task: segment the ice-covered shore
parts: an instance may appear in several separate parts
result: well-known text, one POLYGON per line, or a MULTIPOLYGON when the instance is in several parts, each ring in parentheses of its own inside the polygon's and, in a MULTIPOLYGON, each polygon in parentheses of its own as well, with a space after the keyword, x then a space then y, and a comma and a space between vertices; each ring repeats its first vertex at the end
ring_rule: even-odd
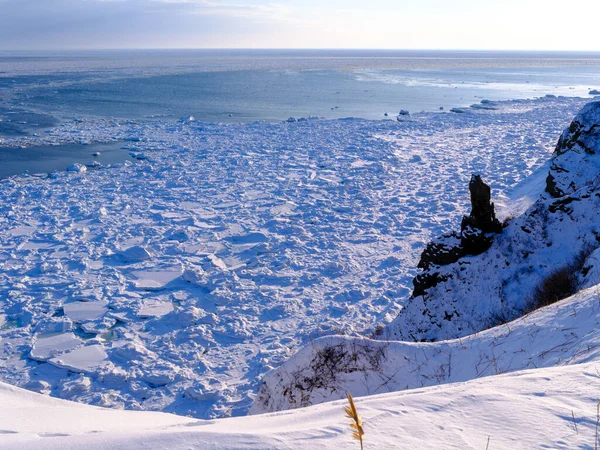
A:
POLYGON ((403 122, 347 120, 225 126, 191 121, 143 123, 109 120, 82 120, 66 123, 39 138, 16 138, 6 145, 123 140, 134 161, 119 168, 55 173, 46 178, 17 176, 0 182, 0 380, 62 398, 110 407, 167 411, 207 418, 246 414, 263 374, 283 361, 302 344, 324 334, 362 332, 394 318, 409 295, 417 258, 429 237, 449 230, 466 210, 466 186, 472 172, 483 173, 497 195, 505 195, 548 160, 558 133, 586 101, 581 99, 547 98, 499 103, 496 110, 474 110, 467 114, 418 114, 403 122))

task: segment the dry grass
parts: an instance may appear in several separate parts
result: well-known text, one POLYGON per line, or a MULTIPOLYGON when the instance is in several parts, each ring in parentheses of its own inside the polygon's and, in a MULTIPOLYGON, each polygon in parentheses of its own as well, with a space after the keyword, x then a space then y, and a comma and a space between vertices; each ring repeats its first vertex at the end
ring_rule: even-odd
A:
POLYGON ((586 260, 596 247, 587 244, 574 259, 573 262, 550 273, 537 287, 533 293, 525 312, 528 313, 537 309, 550 305, 566 298, 576 293, 578 286, 578 281, 577 276, 579 272, 584 273, 584 265, 586 260))
POLYGON ((364 432, 362 424, 362 418, 358 413, 350 393, 347 393, 347 398, 350 406, 345 406, 344 409, 347 418, 351 419, 354 422, 349 425, 353 431, 352 435, 354 439, 360 442, 361 450, 363 450, 363 438, 364 432))
POLYGON ((594 450, 598 450, 599 435, 600 415, 600 402, 595 406, 597 406, 596 417, 595 435, 595 439, 594 450))

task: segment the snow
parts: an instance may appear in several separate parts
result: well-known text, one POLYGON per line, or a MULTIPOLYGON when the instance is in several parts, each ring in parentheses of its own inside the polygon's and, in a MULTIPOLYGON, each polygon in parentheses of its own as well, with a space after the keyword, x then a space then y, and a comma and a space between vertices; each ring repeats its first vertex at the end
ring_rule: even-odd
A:
MULTIPOLYGON (((596 132, 600 116, 594 113, 600 104, 593 102, 584 108, 560 139, 548 170, 561 174, 561 183, 570 194, 556 198, 545 185, 540 185, 538 173, 513 192, 516 198, 532 197, 533 191, 524 196, 528 189, 536 189, 538 198, 521 215, 510 220, 488 250, 476 256, 464 257, 455 262, 435 265, 423 270, 438 277, 441 281, 409 300, 393 323, 375 333, 375 340, 342 336, 321 338, 305 346, 286 362, 266 375, 252 410, 256 413, 277 411, 307 406, 343 397, 349 391, 356 395, 367 395, 467 380, 530 368, 552 367, 598 361, 600 353, 598 286, 598 227, 600 182, 595 171, 589 170, 600 147, 596 132), (567 267, 575 289, 559 298, 568 297, 562 301, 540 309, 534 302, 540 291, 538 286, 549 286, 552 275, 567 267), (588 164, 580 163, 583 146, 588 164), (561 162, 562 170, 555 169, 561 162)), ((556 294, 560 289, 555 280, 551 294, 556 294)), ((451 247, 453 237, 449 236, 443 241, 451 247)))
POLYGON ((582 109, 569 127, 563 133, 559 141, 550 169, 549 182, 552 186, 554 196, 572 193, 596 178, 600 167, 600 159, 594 156, 600 146, 600 132, 597 127, 600 122, 600 102, 591 102, 582 109))
POLYGON ((74 143, 84 134, 89 142, 124 141, 149 158, 80 173, 57 172, 44 177, 16 176, 0 182, 0 296, 6 323, 0 330, 0 379, 19 386, 48 384, 43 390, 56 397, 119 408, 165 411, 205 418, 247 414, 265 373, 284 362, 301 346, 322 335, 362 333, 393 320, 410 295, 417 258, 430 237, 452 229, 466 209, 468 179, 476 171, 492 183, 495 195, 506 197, 523 179, 547 162, 559 133, 586 101, 581 99, 546 98, 537 100, 494 103, 496 110, 469 109, 469 114, 414 113, 401 122, 348 119, 332 121, 311 120, 276 124, 221 125, 190 121, 178 122, 83 119, 62 124, 40 135, 8 138, 4 146, 74 143), (83 343, 65 350, 51 346, 43 356, 50 364, 28 358, 38 339, 48 331, 73 333, 83 343))
POLYGON ((581 280, 594 263, 586 261, 589 252, 598 246, 598 228, 596 218, 600 211, 597 193, 600 181, 597 176, 599 163, 593 149, 600 149, 596 123, 600 125, 599 102, 594 102, 585 106, 562 136, 550 164, 548 180, 552 179, 553 189, 570 195, 558 199, 545 191, 550 189, 540 182, 541 172, 535 174, 512 194, 520 199, 513 208, 513 212, 528 204, 522 215, 509 219, 502 233, 496 237, 490 250, 480 255, 463 258, 456 264, 434 267, 427 272, 446 281, 428 289, 424 296, 419 296, 408 302, 390 327, 389 336, 405 340, 439 340, 460 337, 486 329, 501 320, 508 320, 523 314, 528 308, 540 283, 554 272, 565 267, 581 265, 575 271, 581 280), (534 196, 538 197, 534 203, 530 203, 534 196))
MULTIPOLYGON (((356 406, 363 419, 365 431, 365 448, 472 449, 529 449, 533 448, 578 449, 594 448, 597 393, 600 387, 596 363, 555 368, 533 370, 454 384, 379 395, 355 400, 356 406)), ((0 440, 5 448, 63 450, 87 448, 99 450, 108 449, 164 448, 175 449, 203 448, 220 449, 321 449, 360 448, 351 440, 349 424, 343 413, 344 402, 338 401, 291 412, 209 421, 198 420, 162 413, 109 410, 50 398, 0 383, 0 418, 1 428, 0 440)))
POLYGON ((596 175, 598 104, 587 105, 566 132, 549 162, 557 136, 585 100, 548 97, 531 101, 483 102, 456 114, 413 114, 400 121, 292 121, 229 126, 186 120, 179 123, 85 120, 65 124, 40 136, 13 138, 26 146, 46 139, 57 144, 83 131, 89 142, 110 138, 135 142, 133 161, 118 167, 68 171, 40 177, 16 176, 0 183, 0 378, 30 391, 0 382, 0 447, 12 448, 224 448, 357 448, 342 410, 346 392, 351 392, 364 419, 366 448, 593 448, 597 441, 600 344, 599 310, 600 252, 597 248, 600 181, 596 175), (415 298, 409 297, 418 255, 430 238, 455 228, 466 209, 466 186, 472 172, 483 173, 508 224, 485 253, 438 268, 448 279, 415 298), (562 301, 523 315, 538 285, 556 269, 577 260, 577 292, 562 301), (548 169, 561 193, 545 192, 548 169), (385 324, 369 338, 363 336, 378 323, 385 324))
POLYGON ((552 367, 598 361, 600 357, 600 309, 596 285, 579 293, 568 299, 503 325, 458 339, 429 343, 422 343, 342 337, 325 337, 310 343, 282 365, 266 375, 252 412, 257 413, 277 411, 305 406, 346 397, 344 392, 352 392, 356 397, 469 380, 532 368, 552 367), (319 384, 313 386, 312 379, 319 380, 319 384))
POLYGON ((82 173, 83 173, 87 171, 87 167, 84 165, 77 163, 74 164, 70 165, 65 169, 69 172, 82 173))

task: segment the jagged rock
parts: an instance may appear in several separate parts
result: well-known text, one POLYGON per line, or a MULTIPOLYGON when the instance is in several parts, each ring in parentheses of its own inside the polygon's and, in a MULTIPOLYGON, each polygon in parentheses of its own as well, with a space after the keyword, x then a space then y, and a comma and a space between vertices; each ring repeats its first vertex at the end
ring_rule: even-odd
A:
POLYGON ((493 242, 493 236, 486 234, 483 230, 469 226, 467 226, 461 233, 461 245, 463 250, 466 255, 478 255, 490 248, 493 242))
POLYGON ((413 292, 412 296, 417 297, 425 294, 428 289, 432 288, 445 281, 449 279, 449 275, 443 275, 439 272, 426 271, 417 275, 413 280, 413 292))
POLYGON ((461 225, 461 231, 465 231, 468 227, 478 229, 486 233, 500 233, 502 230, 502 226, 495 216, 494 204, 491 201, 491 191, 490 186, 483 182, 479 175, 473 175, 470 181, 469 186, 471 197, 472 210, 469 216, 464 216, 461 225))
POLYGON ((488 249, 493 244, 493 237, 486 234, 489 233, 502 233, 502 226, 495 215, 494 205, 491 201, 491 187, 484 182, 479 175, 473 175, 470 181, 469 186, 471 197, 472 210, 469 216, 464 216, 461 225, 461 245, 467 255, 479 255, 488 249))
POLYGON ((596 178, 600 169, 600 158, 597 154, 597 150, 600 146, 600 102, 593 102, 586 105, 560 137, 555 150, 546 183, 546 190, 552 197, 559 198, 573 193, 596 178))
POLYGON ((443 265, 452 264, 466 254, 461 246, 461 237, 456 233, 452 233, 436 239, 428 244, 426 248, 422 253, 418 267, 419 269, 428 270, 433 265, 443 265))
POLYGON ((502 232, 502 226, 495 216, 494 205, 491 201, 491 188, 483 182, 479 175, 473 175, 469 184, 471 196, 472 211, 469 216, 464 216, 461 225, 461 234, 453 233, 442 236, 429 243, 422 253, 418 267, 424 271, 413 279, 413 297, 424 295, 426 291, 442 282, 447 281, 448 277, 440 274, 436 267, 453 264, 463 257, 469 255, 478 255, 486 251, 493 244, 493 237, 488 234, 502 232))

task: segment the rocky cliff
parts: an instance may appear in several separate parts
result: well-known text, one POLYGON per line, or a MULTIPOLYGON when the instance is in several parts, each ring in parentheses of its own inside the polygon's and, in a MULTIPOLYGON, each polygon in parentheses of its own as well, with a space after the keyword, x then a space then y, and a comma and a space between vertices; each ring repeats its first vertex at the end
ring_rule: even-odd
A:
MULTIPOLYGON (((569 271, 575 280, 574 289, 584 281, 586 259, 600 243, 600 178, 600 102, 593 102, 585 107, 561 136, 553 154, 545 190, 525 213, 507 222, 503 231, 494 221, 493 207, 486 192, 481 193, 479 203, 473 201, 473 212, 463 220, 461 233, 435 240, 424 252, 420 264, 421 271, 415 279, 413 296, 389 328, 389 336, 403 340, 432 341, 462 337, 518 317, 535 308, 545 281, 560 271, 569 271), (477 237, 481 245, 467 252, 464 235, 477 237), (460 257, 447 259, 448 252, 460 257), (479 213, 484 219, 476 220, 479 213), (477 255, 485 247, 490 247, 477 255)), ((478 190, 486 189, 474 178, 470 184, 478 183, 478 190)))

